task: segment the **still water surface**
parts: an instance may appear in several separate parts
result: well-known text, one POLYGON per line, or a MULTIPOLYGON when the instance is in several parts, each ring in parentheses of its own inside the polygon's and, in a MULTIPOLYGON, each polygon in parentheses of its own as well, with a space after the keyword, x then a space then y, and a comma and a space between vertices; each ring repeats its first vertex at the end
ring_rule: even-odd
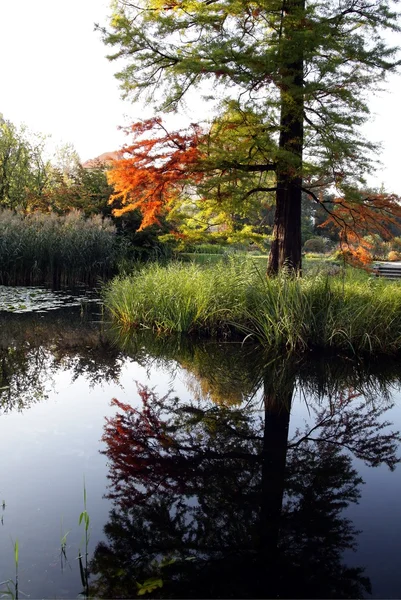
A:
POLYGON ((143 589, 145 597, 193 598, 346 597, 401 598, 401 504, 400 453, 401 405, 399 368, 390 361, 363 365, 343 357, 291 361, 265 356, 256 348, 233 343, 220 344, 203 342, 193 345, 184 340, 161 340, 151 336, 124 336, 112 330, 93 309, 72 306, 47 313, 0 313, 0 456, 0 578, 2 591, 15 591, 16 570, 14 544, 19 540, 18 588, 20 598, 76 598, 82 593, 104 598, 133 597, 143 589), (87 541, 82 514, 85 494, 89 524, 87 541))

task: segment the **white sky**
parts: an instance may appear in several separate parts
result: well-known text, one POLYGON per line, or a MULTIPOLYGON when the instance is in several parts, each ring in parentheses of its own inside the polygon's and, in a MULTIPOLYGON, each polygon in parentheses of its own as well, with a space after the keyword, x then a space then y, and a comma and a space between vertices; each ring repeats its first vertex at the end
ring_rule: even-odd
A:
POLYGON ((117 127, 126 123, 124 115, 129 114, 132 122, 140 117, 140 111, 127 102, 121 101, 117 80, 113 77, 114 67, 105 57, 108 50, 101 40, 99 33, 94 31, 94 23, 107 24, 109 0, 0 0, 0 54, 2 58, 0 70, 0 111, 4 117, 17 124, 23 122, 33 131, 52 135, 56 142, 72 143, 83 160, 117 149, 127 140, 117 127))
MULTIPOLYGON (((105 58, 109 49, 102 43, 99 33, 94 31, 94 22, 106 25, 109 12, 109 0, 0 0, 0 113, 16 124, 24 123, 33 131, 51 135, 55 143, 72 143, 83 161, 119 148, 128 140, 117 128, 144 117, 147 108, 121 100, 117 81, 113 76, 116 66, 105 58)), ((368 138, 384 142, 381 157, 384 167, 370 181, 371 185, 379 186, 383 183, 386 189, 401 194, 401 77, 392 76, 388 86, 390 92, 372 99, 372 110, 376 115, 375 123, 367 125, 368 138)))

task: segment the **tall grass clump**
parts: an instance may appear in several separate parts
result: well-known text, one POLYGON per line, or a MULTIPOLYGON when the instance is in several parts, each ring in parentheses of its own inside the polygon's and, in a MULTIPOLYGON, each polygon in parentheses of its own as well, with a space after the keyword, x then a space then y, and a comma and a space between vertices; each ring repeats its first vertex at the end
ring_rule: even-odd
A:
POLYGON ((350 273, 344 279, 340 276, 318 275, 302 278, 291 278, 284 275, 273 279, 262 278, 262 284, 253 290, 247 308, 247 322, 238 323, 238 328, 255 338, 265 346, 299 352, 312 348, 319 348, 349 351, 353 353, 394 354, 401 350, 401 284, 393 282, 365 277, 360 277, 358 273, 350 273))
POLYGON ((401 283, 359 275, 352 272, 342 275, 317 274, 296 279, 285 274, 268 279, 254 261, 233 259, 224 264, 202 267, 195 264, 172 263, 166 267, 153 264, 128 277, 119 277, 110 282, 104 289, 104 302, 115 320, 125 326, 145 327, 168 332, 192 332, 221 334, 234 331, 258 341, 264 346, 292 352, 303 352, 312 348, 321 348, 348 351, 353 353, 396 354, 401 350, 401 283))
POLYGON ((63 285, 93 284, 98 277, 106 277, 114 272, 118 252, 116 230, 111 221, 98 215, 86 219, 80 212, 75 211, 63 216, 52 214, 35 213, 24 216, 3 209, 0 213, 0 283, 7 285, 32 285, 44 283, 59 287, 63 285))
POLYGON ((149 265, 128 277, 117 277, 104 288, 104 299, 106 306, 117 321, 126 326, 135 326, 151 328, 161 331, 189 332, 194 331, 206 331, 215 333, 231 327, 234 321, 244 319, 248 290, 252 288, 257 278, 254 270, 245 267, 241 261, 230 260, 227 264, 221 264, 205 267, 192 263, 184 264, 177 262, 171 263, 165 267, 155 264, 149 265))

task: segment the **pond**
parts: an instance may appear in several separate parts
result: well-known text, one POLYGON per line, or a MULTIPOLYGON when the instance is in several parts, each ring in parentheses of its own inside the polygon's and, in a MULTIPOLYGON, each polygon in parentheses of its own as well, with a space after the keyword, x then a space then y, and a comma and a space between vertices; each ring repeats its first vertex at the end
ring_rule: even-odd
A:
POLYGON ((401 480, 400 476, 401 382, 398 362, 363 362, 340 356, 313 356, 296 360, 264 355, 258 347, 229 341, 223 343, 159 337, 146 333, 123 334, 102 320, 100 305, 70 300, 68 305, 43 313, 46 303, 40 295, 39 311, 31 310, 0 312, 0 578, 2 595, 36 598, 75 598, 82 595, 100 598, 291 598, 401 598, 401 480))

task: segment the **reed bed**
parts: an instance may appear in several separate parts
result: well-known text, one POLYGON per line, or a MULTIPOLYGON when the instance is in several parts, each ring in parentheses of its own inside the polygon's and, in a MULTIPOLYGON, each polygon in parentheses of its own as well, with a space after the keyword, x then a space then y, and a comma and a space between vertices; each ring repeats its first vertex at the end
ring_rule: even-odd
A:
POLYGON ((0 213, 0 283, 6 285, 33 285, 45 283, 57 288, 61 286, 72 286, 80 284, 91 285, 100 277, 106 277, 114 272, 118 251, 116 231, 110 220, 103 219, 98 215, 85 219, 80 212, 74 211, 67 215, 59 216, 52 214, 35 213, 24 216, 3 209, 0 213))
POLYGON ((118 277, 104 287, 104 301, 114 320, 127 327, 143 327, 165 332, 195 333, 217 335, 239 333, 245 338, 249 337, 267 347, 294 352, 303 352, 311 348, 321 348, 373 354, 397 354, 401 349, 401 283, 351 274, 331 276, 324 274, 293 278, 284 275, 269 279, 251 259, 241 261, 233 259, 227 263, 204 267, 197 265, 172 263, 166 267, 153 264, 127 277, 118 277))

